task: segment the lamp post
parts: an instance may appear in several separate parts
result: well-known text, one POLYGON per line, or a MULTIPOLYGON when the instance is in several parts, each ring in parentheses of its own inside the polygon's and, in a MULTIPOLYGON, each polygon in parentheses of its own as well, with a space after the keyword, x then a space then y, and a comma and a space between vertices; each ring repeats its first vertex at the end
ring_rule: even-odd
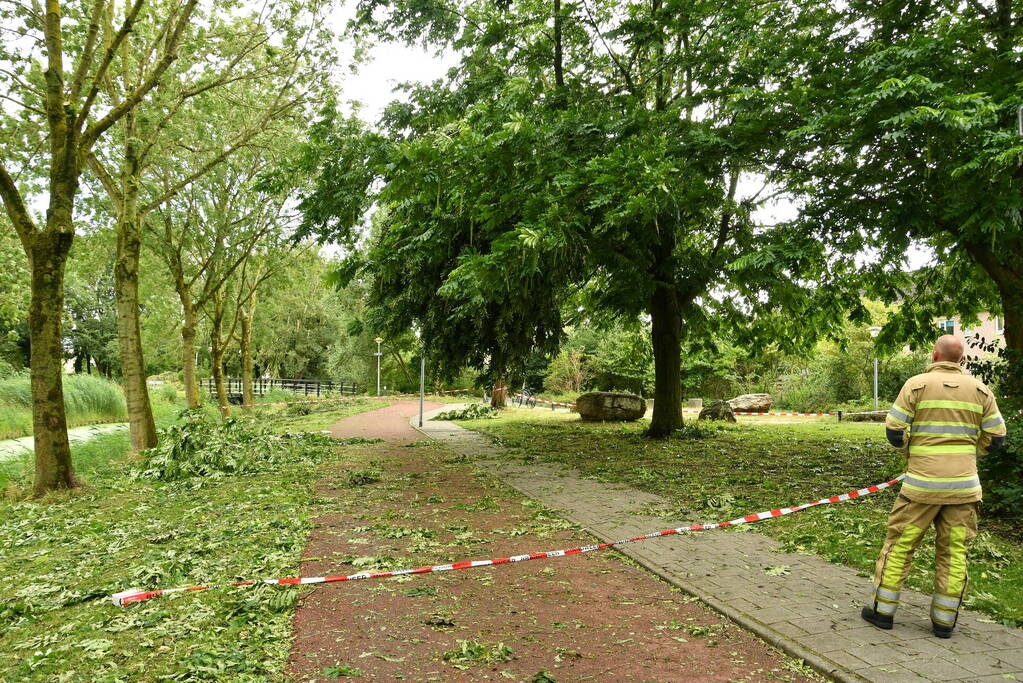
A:
MULTIPOLYGON (((874 410, 878 410, 878 358, 875 348, 874 355, 873 398, 873 406, 874 410)), ((873 326, 867 329, 875 340, 882 328, 879 326, 873 326)))
MULTIPOLYGON (((420 381, 419 404, 419 414, 418 425, 421 429, 423 425, 424 402, 425 390, 425 347, 424 348, 421 343, 421 364, 420 381)), ((421 342, 421 333, 418 327, 414 327, 415 337, 421 342)))
POLYGON ((377 358, 377 396, 381 396, 381 359, 382 355, 381 349, 381 345, 384 340, 378 336, 374 341, 377 343, 377 352, 374 354, 377 358))

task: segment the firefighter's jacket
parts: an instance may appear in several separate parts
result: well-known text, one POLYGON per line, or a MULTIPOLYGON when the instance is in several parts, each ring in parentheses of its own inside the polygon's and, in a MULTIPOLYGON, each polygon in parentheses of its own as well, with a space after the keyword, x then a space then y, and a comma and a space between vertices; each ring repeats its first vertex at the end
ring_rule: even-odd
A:
POLYGON ((938 362, 928 366, 924 373, 914 376, 906 382, 886 419, 889 440, 908 456, 907 473, 902 486, 902 494, 912 501, 933 504, 955 504, 979 501, 983 497, 975 459, 1005 441, 1006 427, 992 392, 979 380, 964 373, 958 363, 938 362))

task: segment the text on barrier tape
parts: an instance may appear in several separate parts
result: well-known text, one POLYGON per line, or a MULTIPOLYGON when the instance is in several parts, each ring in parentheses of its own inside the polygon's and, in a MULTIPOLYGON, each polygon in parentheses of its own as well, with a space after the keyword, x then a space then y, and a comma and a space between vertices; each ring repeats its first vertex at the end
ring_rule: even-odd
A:
POLYGON ((448 564, 379 572, 363 572, 349 575, 255 580, 148 591, 133 589, 113 594, 112 599, 114 605, 121 606, 173 593, 193 591, 203 591, 217 588, 271 584, 280 585, 302 585, 382 578, 447 571, 574 555, 664 536, 740 525, 779 517, 817 506, 860 498, 892 486, 904 478, 904 474, 889 481, 842 494, 821 499, 804 504, 746 515, 729 521, 693 525, 664 530, 621 540, 568 549, 539 552, 496 559, 473 560, 448 564))

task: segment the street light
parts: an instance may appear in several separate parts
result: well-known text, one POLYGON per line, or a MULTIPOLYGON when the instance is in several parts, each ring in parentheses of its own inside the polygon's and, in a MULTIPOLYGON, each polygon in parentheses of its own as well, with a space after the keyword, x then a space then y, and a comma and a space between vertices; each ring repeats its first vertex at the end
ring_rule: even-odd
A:
MULTIPOLYGON (((875 349, 874 356, 874 370, 873 393, 873 404, 874 410, 878 410, 878 359, 875 349)), ((868 328, 872 338, 876 339, 882 328, 879 326, 873 326, 868 328)))
MULTIPOLYGON (((425 348, 421 346, 421 366, 420 381, 419 404, 419 416, 418 423, 419 429, 423 427, 424 400, 425 392, 425 348)), ((417 340, 421 342, 421 333, 418 327, 413 327, 417 340)))
POLYGON ((374 354, 377 358, 377 396, 381 396, 381 359, 382 355, 381 349, 381 345, 384 340, 378 336, 374 341, 377 343, 377 352, 374 354))

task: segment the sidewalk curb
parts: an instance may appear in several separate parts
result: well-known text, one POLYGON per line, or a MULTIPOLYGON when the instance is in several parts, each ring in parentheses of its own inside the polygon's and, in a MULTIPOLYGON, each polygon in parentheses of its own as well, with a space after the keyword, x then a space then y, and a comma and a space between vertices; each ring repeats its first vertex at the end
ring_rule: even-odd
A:
MULTIPOLYGON (((670 584, 697 598, 704 604, 760 638, 769 645, 793 657, 800 659, 820 674, 840 683, 861 683, 867 679, 845 669, 828 659, 769 627, 746 613, 702 592, 695 587, 637 553, 630 546, 614 549, 625 555, 670 584)), ((588 533, 604 542, 619 540, 587 527, 586 523, 567 512, 558 510, 558 514, 578 524, 588 533)), ((411 426, 426 437, 443 444, 454 450, 456 445, 436 436, 437 430, 428 430, 417 426, 418 415, 409 421, 411 426)), ((494 468, 483 465, 483 469, 526 497, 533 498, 531 494, 504 480, 494 468)), ((443 430, 448 433, 460 430, 477 434, 448 421, 443 430)), ((429 418, 425 412, 424 422, 429 418)))

